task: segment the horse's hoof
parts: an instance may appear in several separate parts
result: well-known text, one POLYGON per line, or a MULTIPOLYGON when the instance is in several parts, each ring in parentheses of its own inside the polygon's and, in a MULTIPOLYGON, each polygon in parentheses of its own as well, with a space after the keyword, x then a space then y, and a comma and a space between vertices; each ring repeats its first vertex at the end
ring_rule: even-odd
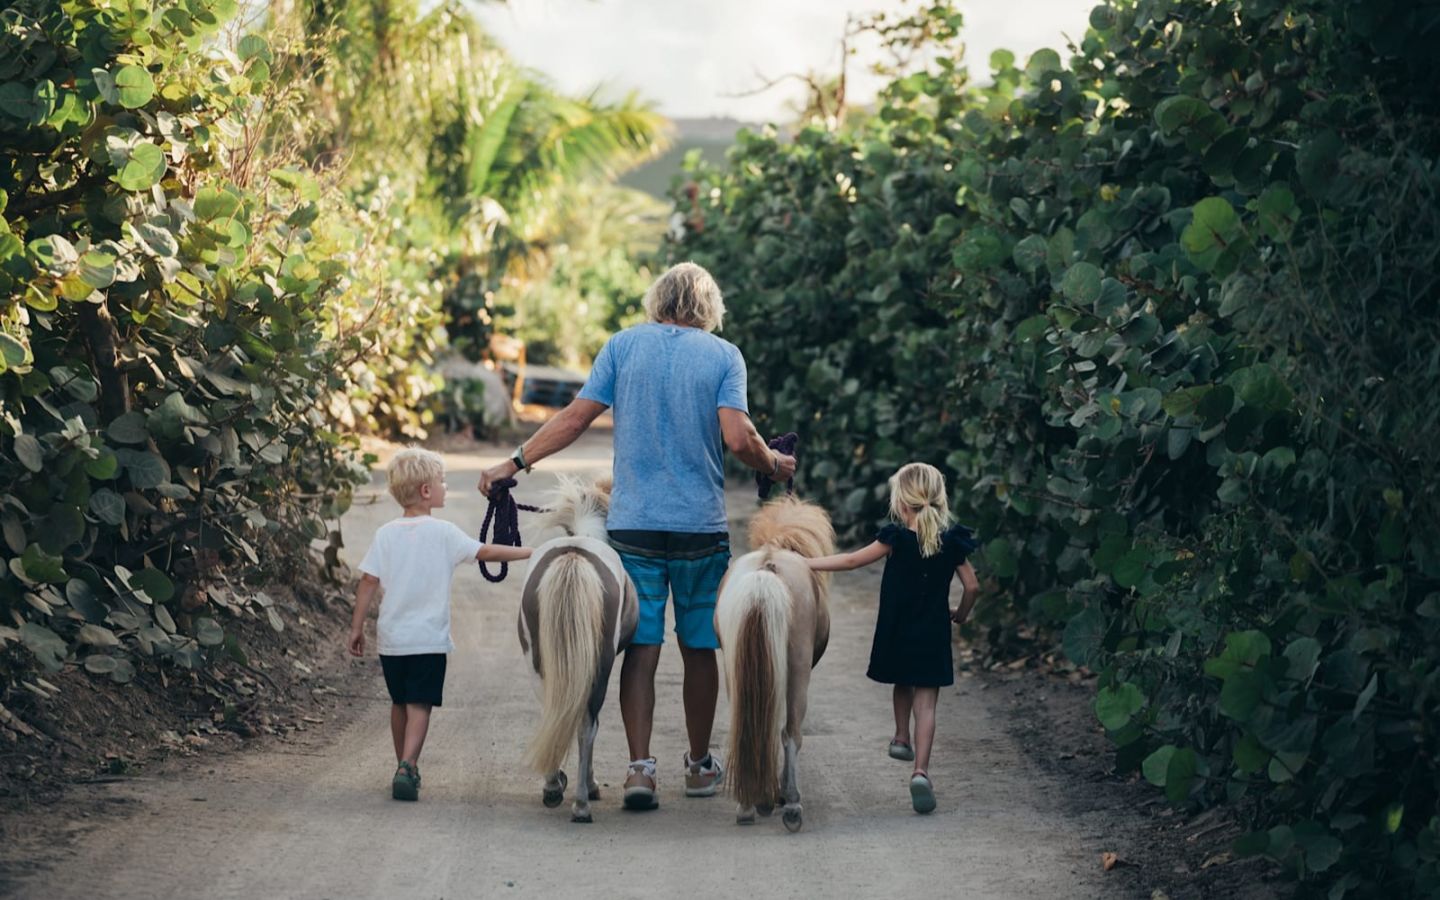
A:
POLYGON ((577 812, 572 813, 571 821, 574 823, 588 824, 593 823, 593 819, 592 815, 589 811, 583 812, 585 813, 577 812))
POLYGON ((789 832, 794 833, 800 831, 803 824, 802 809, 798 806, 784 808, 782 815, 782 820, 784 825, 789 832))
POLYGON ((598 785, 592 785, 588 791, 588 800, 595 801, 601 799, 601 793, 598 785))
POLYGON ((564 792, 568 784, 568 778, 562 770, 555 774, 556 787, 552 787, 547 783, 542 792, 542 801, 545 807, 552 808, 559 806, 564 800, 564 792))
POLYGON ((743 826, 753 825, 756 821, 755 808, 737 808, 736 820, 736 824, 743 826))
POLYGON ((771 816, 774 810, 774 804, 757 804, 755 811, 759 813, 760 816, 765 817, 771 816))

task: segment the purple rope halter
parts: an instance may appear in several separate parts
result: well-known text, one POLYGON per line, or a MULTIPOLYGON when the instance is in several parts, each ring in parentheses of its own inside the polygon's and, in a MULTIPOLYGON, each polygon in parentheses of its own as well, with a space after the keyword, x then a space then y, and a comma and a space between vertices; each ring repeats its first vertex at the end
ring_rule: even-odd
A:
MULTIPOLYGON (((510 489, 516 486, 516 479, 501 479, 494 483, 488 496, 489 504, 479 536, 481 542, 517 547, 522 546, 518 522, 518 511, 537 512, 547 512, 541 508, 517 503, 510 494, 510 489), (493 541, 486 541, 493 519, 495 528, 493 541)), ((508 574, 508 562, 500 562, 498 574, 491 575, 482 559, 478 564, 482 577, 493 583, 500 583, 508 574)))
MULTIPOLYGON (((790 432, 769 441, 767 446, 771 449, 788 456, 795 456, 798 443, 798 434, 790 432)), ((775 482, 766 474, 757 471, 755 476, 759 498, 762 502, 767 499, 775 482)), ((794 494, 794 480, 793 475, 787 483, 787 493, 794 494)))

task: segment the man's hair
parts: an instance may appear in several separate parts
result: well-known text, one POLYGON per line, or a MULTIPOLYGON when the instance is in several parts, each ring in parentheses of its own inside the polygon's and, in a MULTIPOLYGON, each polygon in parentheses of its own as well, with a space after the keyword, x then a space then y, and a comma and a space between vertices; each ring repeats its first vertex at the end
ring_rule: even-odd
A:
POLYGON ((420 500, 420 489, 426 483, 443 479, 445 472, 444 459, 437 453, 417 447, 407 447, 393 456, 386 469, 389 492, 402 507, 411 506, 420 500))
POLYGON ((702 267, 692 262, 682 262, 670 268, 651 285, 644 296, 643 306, 650 319, 655 322, 667 321, 712 332, 721 328, 725 310, 722 294, 713 277, 702 267))

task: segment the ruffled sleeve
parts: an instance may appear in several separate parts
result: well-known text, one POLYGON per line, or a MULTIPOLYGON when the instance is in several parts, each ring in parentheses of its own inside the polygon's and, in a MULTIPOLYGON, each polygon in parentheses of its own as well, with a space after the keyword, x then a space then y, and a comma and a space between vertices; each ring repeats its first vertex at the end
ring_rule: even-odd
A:
POLYGON ((895 545, 905 530, 901 525, 894 523, 887 523, 879 529, 876 538, 877 541, 891 546, 895 545))
POLYGON ((979 548, 979 543, 971 529, 963 525, 956 524, 942 533, 941 539, 943 551, 950 556, 953 565, 958 566, 979 548))

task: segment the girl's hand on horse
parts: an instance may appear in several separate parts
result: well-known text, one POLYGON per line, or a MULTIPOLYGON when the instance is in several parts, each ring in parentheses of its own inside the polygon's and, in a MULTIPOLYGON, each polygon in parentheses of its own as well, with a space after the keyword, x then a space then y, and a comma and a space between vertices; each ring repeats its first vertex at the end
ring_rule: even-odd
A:
POLYGON ((865 547, 851 552, 807 559, 807 564, 813 571, 848 571, 868 565, 888 555, 891 550, 891 546, 879 541, 875 541, 865 547))

